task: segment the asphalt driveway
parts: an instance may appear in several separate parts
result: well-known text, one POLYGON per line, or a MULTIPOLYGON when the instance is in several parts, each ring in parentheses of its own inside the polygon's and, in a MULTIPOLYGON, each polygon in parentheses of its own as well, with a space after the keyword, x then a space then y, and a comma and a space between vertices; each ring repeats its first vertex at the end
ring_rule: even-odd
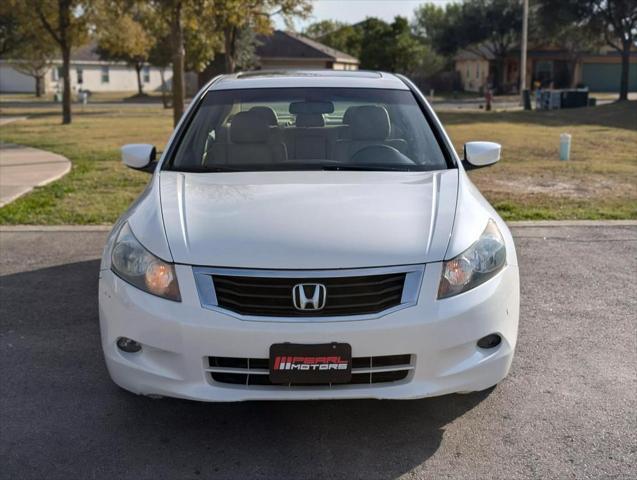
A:
POLYGON ((412 401, 352 401, 210 404, 168 399, 154 400, 123 392, 109 380, 100 352, 97 306, 98 258, 106 232, 0 232, 0 479, 109 478, 141 479, 229 478, 414 478, 635 478, 637 474, 637 288, 637 226, 576 227, 526 227, 514 229, 521 268, 522 296, 519 343, 511 375, 493 391, 412 401))

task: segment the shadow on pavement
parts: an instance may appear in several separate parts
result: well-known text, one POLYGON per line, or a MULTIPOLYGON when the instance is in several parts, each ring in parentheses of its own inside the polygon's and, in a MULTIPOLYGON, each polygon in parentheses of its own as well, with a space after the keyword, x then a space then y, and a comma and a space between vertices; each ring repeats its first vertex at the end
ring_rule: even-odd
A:
POLYGON ((86 261, 0 277, 1 352, 2 388, 0 396, 0 454, 5 478, 341 478, 394 478, 425 462, 440 446, 445 426, 480 403, 490 392, 462 396, 454 395, 415 401, 346 401, 210 404, 170 399, 154 400, 124 392, 110 381, 101 356, 97 307, 98 261, 86 261))

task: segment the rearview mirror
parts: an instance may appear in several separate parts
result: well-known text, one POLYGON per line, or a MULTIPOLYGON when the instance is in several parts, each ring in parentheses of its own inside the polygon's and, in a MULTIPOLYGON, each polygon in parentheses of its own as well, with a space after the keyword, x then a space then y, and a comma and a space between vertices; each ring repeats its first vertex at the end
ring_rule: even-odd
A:
POLYGON ((156 150, 154 146, 149 144, 128 144, 121 147, 122 158, 122 162, 127 166, 134 169, 141 170, 150 171, 154 170, 156 154, 156 150))
POLYGON ((501 145, 493 142, 473 141, 475 142, 469 142, 464 145, 464 157, 463 164, 467 170, 489 166, 499 161, 501 152, 501 145))

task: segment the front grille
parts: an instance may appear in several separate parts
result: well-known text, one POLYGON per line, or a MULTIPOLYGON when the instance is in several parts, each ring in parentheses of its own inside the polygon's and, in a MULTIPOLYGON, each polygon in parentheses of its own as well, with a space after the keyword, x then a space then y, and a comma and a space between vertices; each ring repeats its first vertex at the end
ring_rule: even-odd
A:
POLYGON ((401 303, 406 274, 402 272, 389 274, 349 277, 318 278, 283 278, 212 275, 217 301, 219 306, 240 314, 262 316, 326 316, 357 315, 378 313, 401 303), (300 284, 323 284, 326 288, 326 304, 321 310, 297 310, 294 305, 292 294, 293 286, 300 284))
MULTIPOLYGON (((207 370, 212 380, 218 383, 241 385, 256 385, 282 387, 297 386, 294 384, 284 385, 272 384, 269 379, 269 359, 225 357, 208 357, 208 366, 207 370)), ((410 371, 414 369, 412 360, 413 356, 408 354, 398 355, 367 357, 352 357, 352 378, 348 385, 359 384, 372 384, 396 382, 406 379, 410 371)), ((312 385, 303 384, 298 386, 307 387, 312 385)), ((327 386, 323 384, 319 386, 327 386)))

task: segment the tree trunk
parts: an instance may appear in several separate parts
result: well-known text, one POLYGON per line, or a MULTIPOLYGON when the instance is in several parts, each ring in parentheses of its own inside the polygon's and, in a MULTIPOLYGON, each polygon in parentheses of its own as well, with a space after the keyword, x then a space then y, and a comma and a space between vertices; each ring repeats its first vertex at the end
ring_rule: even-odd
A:
POLYGON ((162 100, 163 108, 167 108, 169 107, 166 92, 166 85, 164 68, 162 67, 160 68, 161 88, 162 100))
POLYGON ((69 124, 72 122, 71 103, 71 90, 70 67, 70 63, 71 49, 69 45, 62 48, 63 70, 63 99, 62 97, 63 124, 69 124))
POLYGON ((494 93, 499 94, 503 93, 502 89, 504 84, 505 65, 504 64, 506 59, 499 57, 495 59, 495 68, 494 83, 493 87, 494 93))
POLYGON ((135 64, 135 68, 137 77, 138 91, 138 95, 141 96, 143 95, 143 85, 141 77, 141 72, 143 67, 143 63, 136 62, 135 64))
POLYGON ((628 100, 629 74, 630 62, 630 54, 631 42, 623 41, 622 46, 623 48, 621 52, 621 72, 620 91, 619 100, 624 101, 628 100))
POLYGON ((182 5, 179 1, 175 6, 172 13, 171 26, 172 61, 173 75, 172 85, 173 107, 173 118, 175 127, 184 113, 185 90, 184 58, 185 56, 184 47, 183 28, 181 20, 181 13, 182 5))
POLYGON ((224 36, 225 58, 225 67, 226 73, 234 73, 236 69, 236 28, 232 27, 227 27, 229 28, 224 29, 224 36))
POLYGON ((208 82, 209 78, 209 76, 207 72, 207 68, 203 70, 205 71, 199 72, 197 74, 198 88, 201 89, 208 82))
POLYGON ((42 86, 43 80, 42 76, 35 75, 37 76, 34 77, 35 81, 35 96, 39 98, 40 97, 42 96, 42 86))
POLYGON ((569 76, 570 74, 569 82, 570 88, 574 89, 577 85, 577 79, 576 74, 577 70, 577 66, 579 62, 579 58, 570 61, 569 64, 569 76))

